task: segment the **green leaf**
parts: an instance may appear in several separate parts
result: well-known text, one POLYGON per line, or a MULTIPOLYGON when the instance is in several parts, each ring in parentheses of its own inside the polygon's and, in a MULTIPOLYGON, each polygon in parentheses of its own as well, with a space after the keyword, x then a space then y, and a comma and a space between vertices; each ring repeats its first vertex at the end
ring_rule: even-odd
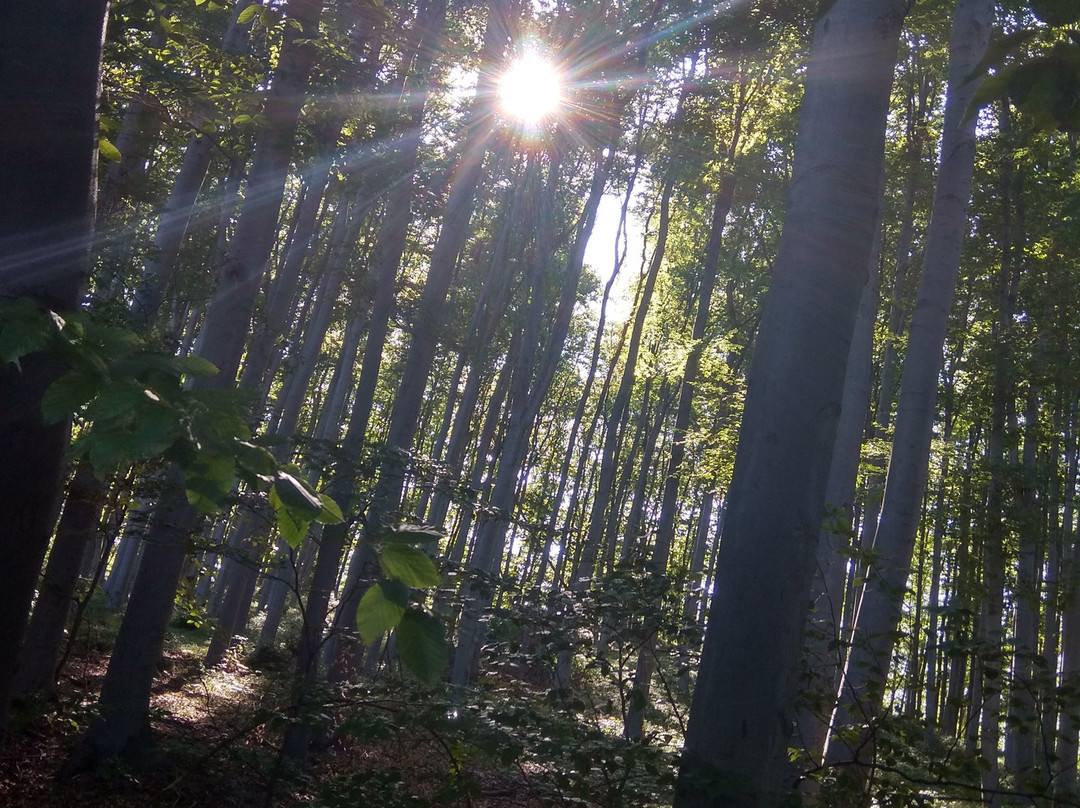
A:
POLYGON ((428 543, 441 541, 445 534, 436 527, 411 524, 402 524, 388 531, 384 538, 390 541, 398 541, 412 543, 428 543))
POLYGON ((278 464, 273 454, 266 449, 247 441, 236 441, 234 445, 235 457, 239 468, 244 471, 256 476, 263 476, 268 477, 276 474, 278 464))
POLYGON ((122 155, 115 145, 107 139, 103 137, 99 139, 99 152, 104 159, 113 162, 120 162, 122 159, 122 155))
POLYGON ((442 621, 438 618, 418 609, 409 609, 401 618, 397 628, 397 647, 399 656, 406 669, 420 680, 430 685, 436 683, 442 675, 449 661, 449 653, 442 621))
POLYGON ((306 537, 311 523, 311 519, 305 519, 286 507, 275 507, 274 509, 278 531, 281 537, 288 545, 294 549, 298 548, 306 537))
POLYGON ((42 417, 48 423, 56 423, 62 421, 77 412, 98 394, 102 380, 97 375, 80 372, 71 372, 58 377, 46 390, 42 399, 42 417))
POLYGON ((259 10, 259 6, 257 3, 253 3, 246 7, 238 16, 236 21, 240 26, 251 21, 259 10))
POLYGON ((336 524, 345 520, 343 514, 337 503, 328 495, 320 493, 319 498, 322 503, 322 510, 316 518, 317 521, 323 524, 336 524))
MULTIPOLYGON (((162 454, 181 436, 182 428, 176 413, 168 404, 146 398, 136 410, 133 424, 130 429, 130 436, 135 453, 128 462, 151 459, 162 454)), ((143 391, 144 396, 149 391, 143 391)))
POLYGON ((292 475, 284 471, 278 471, 273 487, 274 491, 284 506, 297 514, 310 520, 315 518, 321 514, 324 506, 322 500, 315 494, 310 491, 306 485, 292 475))
POLYGON ((209 377, 217 374, 219 370, 213 363, 199 356, 186 356, 184 357, 175 357, 174 361, 179 371, 189 376, 196 377, 209 377))
POLYGON ((226 504, 233 487, 235 471, 235 464, 232 458, 212 452, 200 452, 185 470, 186 478, 185 482, 188 501, 199 510, 208 513, 216 513, 226 504))
POLYGON ((406 612, 409 594, 408 588, 399 581, 381 580, 370 586, 358 605, 356 616, 357 627, 363 641, 369 644, 396 626, 406 612))
POLYGON ((133 380, 123 380, 105 384, 101 389, 99 394, 86 409, 85 415, 87 419, 96 422, 117 418, 131 412, 147 402, 147 392, 145 388, 133 380))
POLYGON ((380 566, 387 577, 399 580, 411 586, 422 587, 437 586, 442 580, 432 559, 420 549, 404 544, 392 543, 384 546, 379 556, 380 566))
POLYGON ((24 297, 9 301, 0 301, 0 363, 5 365, 15 361, 28 354, 44 348, 50 339, 55 336, 64 325, 64 321, 52 312, 43 311, 29 298, 24 297))

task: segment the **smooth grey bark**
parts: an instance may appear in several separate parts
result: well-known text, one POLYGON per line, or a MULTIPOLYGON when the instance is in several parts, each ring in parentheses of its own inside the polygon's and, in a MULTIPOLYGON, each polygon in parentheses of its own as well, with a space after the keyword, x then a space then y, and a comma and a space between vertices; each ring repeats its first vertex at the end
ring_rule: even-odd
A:
POLYGON ((704 808, 718 804, 755 807, 778 804, 804 630, 851 340, 876 229, 886 121, 898 40, 907 4, 890 0, 836 0, 817 23, 808 68, 786 218, 754 352, 701 668, 691 708, 674 807, 704 808))
MULTIPOLYGON (((7 123, 0 132, 0 266, 0 301, 29 297, 39 308, 60 311, 78 309, 89 270, 89 253, 94 217, 98 131, 96 116, 102 43, 108 4, 106 0, 46 0, 39 2, 17 1, 6 6, 0 32, 0 112, 7 123)), ((39 411, 44 390, 66 369, 58 359, 38 351, 0 369, 0 513, 0 550, 4 555, 4 584, 0 589, 0 646, 7 650, 0 664, 0 747, 6 734, 11 692, 35 587, 58 513, 69 423, 45 424, 39 411)))
MULTIPOLYGON (((943 547, 949 515, 946 509, 946 492, 953 455, 947 449, 942 458, 933 508, 933 544, 931 560, 930 585, 928 599, 928 624, 925 647, 925 666, 926 670, 925 689, 926 705, 924 711, 924 747, 929 752, 935 748, 942 699, 939 671, 941 580, 944 563, 943 547)), ((954 383, 951 368, 944 373, 946 386, 942 433, 944 445, 952 447, 955 418, 953 412, 954 383)))
POLYGON ((116 552, 110 572, 106 579, 103 589, 107 595, 107 610, 118 613, 124 609, 133 581, 143 543, 143 538, 152 509, 151 501, 145 497, 141 497, 133 511, 129 513, 122 532, 119 546, 116 552))
POLYGON ((968 228, 968 210, 976 144, 974 116, 966 117, 970 102, 981 81, 974 74, 989 41, 994 3, 990 0, 958 0, 953 16, 948 87, 939 171, 931 220, 927 232, 924 265, 912 320, 901 382, 894 439, 881 516, 873 546, 875 561, 863 592, 853 644, 849 652, 840 702, 833 725, 863 724, 866 716, 871 725, 853 745, 833 737, 825 758, 830 764, 853 760, 857 765, 849 770, 862 786, 870 780, 873 723, 878 716, 904 599, 925 490, 943 347, 958 275, 961 251, 968 228))
POLYGON ((1040 402, 1038 385, 1033 381, 1029 383, 1024 417, 1023 442, 1018 480, 1018 556, 1014 594, 1015 626, 1012 661, 1012 680, 1006 729, 1005 756, 1007 767, 1014 773, 1021 788, 1037 786, 1036 749, 1040 725, 1038 712, 1035 656, 1039 653, 1039 633, 1042 598, 1041 572, 1045 539, 1040 523, 1039 503, 1036 498, 1039 419, 1040 402))
MULTIPOLYGON (((1080 556, 1080 539, 1075 530, 1075 489, 1078 473, 1078 412, 1080 401, 1075 395, 1069 405, 1065 435, 1065 473, 1061 535, 1066 548, 1066 556, 1064 560, 1061 648, 1061 684, 1074 686, 1080 678, 1080 556)), ((1077 759, 1080 748, 1080 724, 1068 710, 1062 710, 1057 727, 1055 796, 1067 800, 1074 796, 1077 783, 1077 759)))
MULTIPOLYGON (((705 569, 705 560, 710 536, 713 531, 713 511, 717 493, 709 483, 702 495, 698 518, 689 555, 686 589, 683 599, 682 614, 682 624, 676 660, 677 670, 676 685, 680 694, 689 695, 690 685, 692 643, 690 639, 701 624, 701 610, 706 589, 702 576, 705 569)), ((724 506, 721 499, 718 526, 722 528, 724 506)))
MULTIPOLYGON (((896 399, 900 367, 899 345, 903 339, 909 309, 912 284, 910 276, 914 236, 914 209, 921 175, 927 123, 934 101, 935 82, 919 65, 913 71, 906 89, 906 134, 905 153, 908 163, 901 209, 886 334, 879 372, 879 389, 871 428, 875 437, 887 440, 893 417, 893 406, 896 399)), ((886 473, 885 458, 870 457, 871 470, 865 483, 866 499, 862 528, 862 546, 871 546, 879 521, 886 473)))
POLYGON ((861 297, 850 349, 834 452, 826 490, 826 512, 818 543, 811 609, 804 652, 808 670, 802 690, 805 695, 798 707, 791 746, 802 751, 805 756, 804 766, 814 767, 822 764, 843 663, 843 651, 840 643, 845 600, 852 595, 847 590, 847 571, 855 514, 856 487, 865 425, 871 397, 874 332, 878 303, 878 249, 880 238, 880 227, 869 265, 869 277, 861 297))

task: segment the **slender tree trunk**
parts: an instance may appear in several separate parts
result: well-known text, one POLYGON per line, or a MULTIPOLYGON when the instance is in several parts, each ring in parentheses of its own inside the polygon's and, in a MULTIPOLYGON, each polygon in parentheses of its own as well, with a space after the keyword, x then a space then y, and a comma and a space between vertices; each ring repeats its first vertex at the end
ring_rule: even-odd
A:
MULTIPOLYGON (((807 627, 805 655, 808 667, 808 678, 802 688, 805 698, 797 710, 792 746, 805 754, 804 766, 815 767, 822 763, 844 659, 842 632, 848 628, 842 624, 846 601, 853 595, 847 588, 847 572, 855 514, 855 498, 863 435, 871 396, 873 337, 878 301, 878 264, 881 228, 880 224, 869 264, 869 277, 861 298, 849 355, 835 448, 827 484, 825 523, 818 540, 815 577, 812 592, 812 610, 807 627)), ((800 787, 812 792, 812 781, 807 780, 800 787)))
POLYGON ((31 619, 27 628, 26 645, 22 653, 14 690, 16 694, 40 692, 52 693, 65 630, 72 607, 81 564, 89 539, 99 532, 101 512, 107 488, 94 474, 86 458, 78 463, 70 485, 31 619))
MULTIPOLYGON (((1065 574, 1062 586, 1063 593, 1061 647, 1061 685, 1075 687, 1080 678, 1080 566, 1080 544, 1075 529, 1075 488, 1078 472, 1078 412, 1080 408, 1080 400, 1075 394, 1070 404, 1066 428, 1065 472, 1062 523, 1061 533, 1066 552, 1065 574)), ((1080 746, 1080 724, 1070 710, 1063 709, 1059 723, 1055 771, 1057 775, 1054 791, 1057 804, 1074 799, 1077 783, 1077 759, 1080 746)))
MULTIPOLYGON (((856 625, 857 635, 848 656, 841 699, 833 727, 862 723, 862 715, 875 720, 881 710, 884 688, 900 618, 924 495, 944 340, 955 289, 964 237, 968 231, 967 211, 975 156, 975 120, 966 116, 970 101, 980 82, 972 77, 989 40, 994 4, 988 0, 960 0, 956 5, 950 49, 950 68, 940 167, 933 211, 927 235, 924 265, 916 306, 913 315, 901 383, 894 441, 881 517, 874 543, 875 563, 865 587, 856 625)), ((830 742, 826 758, 829 763, 853 760, 858 764, 849 771, 861 787, 869 783, 873 727, 860 734, 858 743, 830 742)))
MULTIPOLYGON (((584 252, 613 163, 616 150, 613 143, 606 158, 599 156, 585 207, 577 223, 558 303, 547 338, 538 358, 531 379, 519 377, 525 388, 516 390, 490 501, 495 513, 510 514, 513 507, 513 495, 530 434, 543 401, 547 395, 559 363, 568 333, 584 263, 584 252)), ((457 647, 451 674, 451 683, 460 685, 468 682, 483 638, 484 627, 480 618, 492 595, 478 581, 467 581, 463 586, 464 605, 462 609, 457 647)), ((489 519, 478 528, 474 548, 469 560, 470 568, 484 574, 501 558, 507 527, 505 518, 489 519)), ((550 208, 541 213, 541 228, 546 227, 552 212, 550 208)), ((544 259, 551 254, 544 250, 545 243, 537 245, 544 259)), ((554 178, 549 178, 547 189, 553 193, 554 178)), ((522 351, 528 353, 531 345, 525 340, 522 351)), ((532 294, 539 294, 540 290, 534 287, 532 294)))
MULTIPOLYGON (((486 155, 492 136, 491 104, 494 90, 490 71, 481 70, 481 77, 465 129, 465 139, 445 208, 440 233, 435 245, 414 322, 401 379, 394 402, 386 442, 388 452, 393 456, 381 465, 378 479, 366 517, 366 531, 376 537, 400 504, 406 477, 406 457, 411 452, 420 421, 420 415, 444 319, 447 296, 465 242, 486 155)), ((512 14, 513 0, 491 0, 481 59, 484 65, 494 65, 504 52, 507 42, 509 20, 512 14)))
MULTIPOLYGON (((196 203, 210 165, 216 141, 215 136, 196 131, 189 135, 182 163, 174 181, 173 187, 160 216, 154 238, 153 251, 146 264, 141 280, 134 290, 130 312, 136 323, 149 327, 155 323, 166 297, 166 291, 173 277, 177 258, 192 220, 199 213, 196 203)), ((238 56, 247 46, 250 25, 237 23, 240 13, 259 0, 237 0, 229 27, 223 39, 222 52, 228 57, 238 56)))
MULTIPOLYGON (((719 269, 719 261, 724 229, 731 209, 735 188, 735 176, 729 172, 724 178, 714 200, 708 240, 706 246, 692 335, 692 346, 685 362, 676 417, 673 429, 671 450, 664 479, 660 513, 651 561, 653 574, 665 575, 675 534, 675 526, 679 509, 678 495, 682 480, 688 430, 691 424, 694 399, 706 332, 709 323, 712 297, 719 269)), ((653 657, 655 653, 658 613, 653 620, 646 618, 646 639, 639 654, 638 667, 623 733, 629 739, 640 739, 643 725, 643 707, 649 703, 653 657)), ((729 160, 733 157, 740 137, 737 130, 729 152, 729 160)), ((660 604, 656 603, 655 608, 659 613, 660 604)))

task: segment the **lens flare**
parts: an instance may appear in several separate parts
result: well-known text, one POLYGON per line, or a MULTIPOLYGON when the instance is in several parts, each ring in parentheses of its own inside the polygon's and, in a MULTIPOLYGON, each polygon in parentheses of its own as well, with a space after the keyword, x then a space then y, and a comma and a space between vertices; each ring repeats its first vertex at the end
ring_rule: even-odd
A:
POLYGON ((554 64, 536 52, 526 52, 514 61, 507 69, 499 81, 498 96, 500 108, 505 115, 527 126, 537 126, 554 114, 563 102, 562 76, 554 64))

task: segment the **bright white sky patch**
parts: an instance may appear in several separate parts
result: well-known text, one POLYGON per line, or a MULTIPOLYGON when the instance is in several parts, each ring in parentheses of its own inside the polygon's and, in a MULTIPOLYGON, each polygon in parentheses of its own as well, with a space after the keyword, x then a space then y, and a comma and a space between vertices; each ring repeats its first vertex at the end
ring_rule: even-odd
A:
POLYGON ((512 62, 499 81, 498 98, 500 108, 506 115, 527 125, 537 125, 554 113, 562 102, 562 78, 556 66, 536 52, 526 52, 512 62))

